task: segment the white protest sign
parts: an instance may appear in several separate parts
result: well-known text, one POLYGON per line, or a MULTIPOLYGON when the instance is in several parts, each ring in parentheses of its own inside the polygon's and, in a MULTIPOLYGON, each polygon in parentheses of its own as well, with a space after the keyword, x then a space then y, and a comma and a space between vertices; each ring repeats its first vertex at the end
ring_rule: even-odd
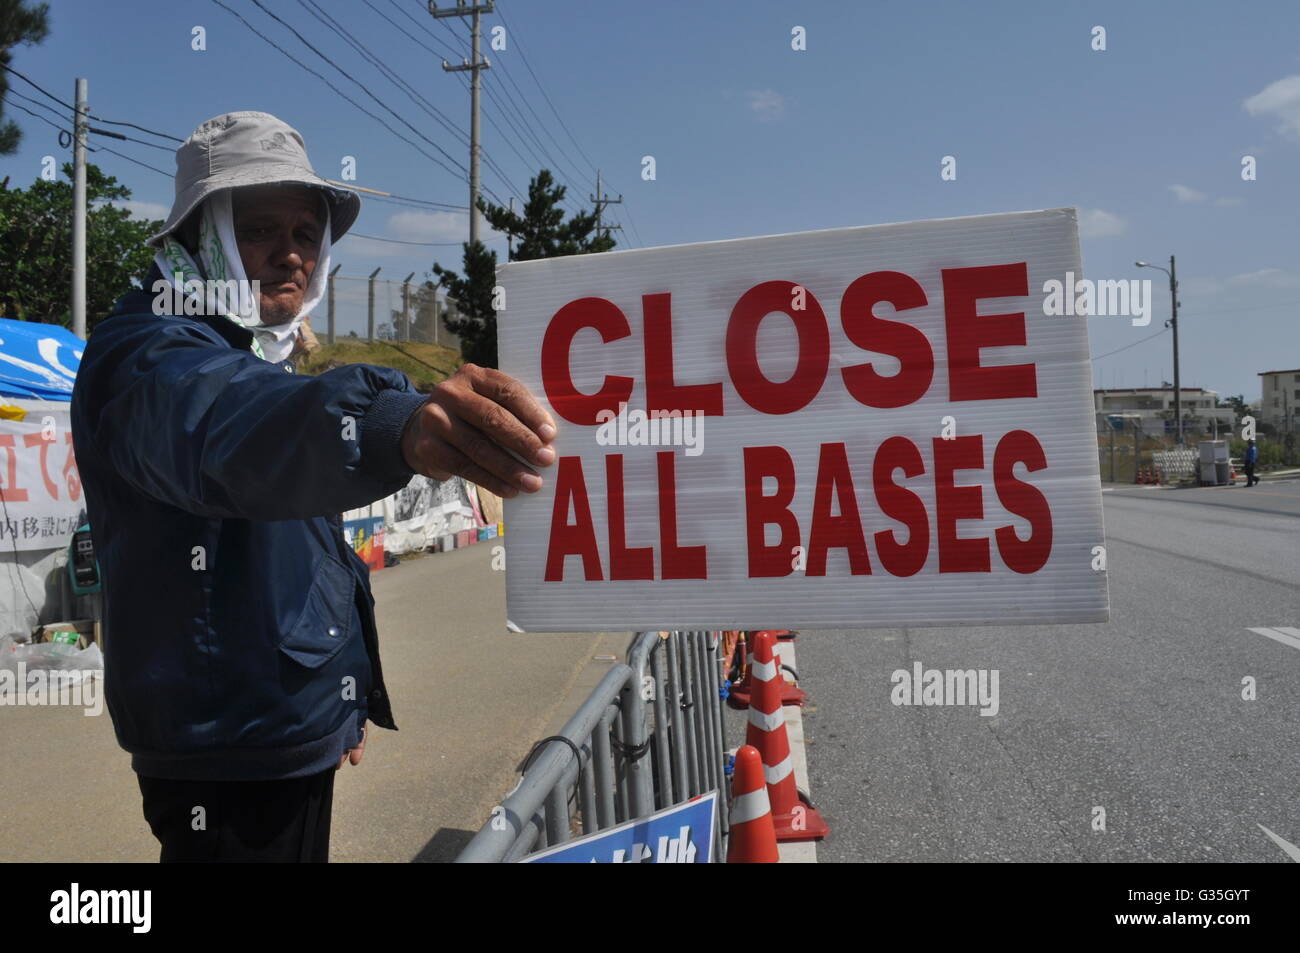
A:
POLYGON ((1109 619, 1105 570, 1094 549, 1104 544, 1086 317, 1045 315, 1043 283, 1081 272, 1074 208, 802 233, 514 263, 498 270, 508 306, 498 313, 500 367, 526 384, 558 421, 557 464, 544 470, 544 489, 506 501, 508 619, 524 631, 855 627, 1100 622, 1109 619))
POLYGON ((62 410, 41 409, 29 411, 22 420, 0 418, 0 496, 4 501, 4 510, 0 514, 0 549, 25 551, 56 549, 67 545, 78 525, 78 515, 85 506, 73 449, 69 415, 65 404, 62 410))

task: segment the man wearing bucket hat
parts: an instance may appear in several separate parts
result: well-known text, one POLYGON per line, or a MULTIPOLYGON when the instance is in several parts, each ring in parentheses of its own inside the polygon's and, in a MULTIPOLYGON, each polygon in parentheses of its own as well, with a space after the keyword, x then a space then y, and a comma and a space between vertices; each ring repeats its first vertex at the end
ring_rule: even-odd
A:
POLYGON ((161 231, 148 240, 158 254, 142 290, 126 294, 88 340, 72 397, 72 431, 105 587, 106 698, 119 744, 131 754, 148 821, 167 861, 327 861, 334 772, 346 762, 360 763, 368 721, 396 730, 382 674, 367 568, 344 541, 339 513, 390 495, 419 473, 441 480, 458 474, 506 497, 540 488, 537 470, 554 462, 555 423, 519 382, 497 371, 467 365, 425 397, 398 370, 354 364, 299 378, 288 361, 302 319, 322 298, 331 249, 358 217, 359 197, 315 175, 298 132, 265 112, 233 112, 206 121, 177 149, 176 201, 161 231))

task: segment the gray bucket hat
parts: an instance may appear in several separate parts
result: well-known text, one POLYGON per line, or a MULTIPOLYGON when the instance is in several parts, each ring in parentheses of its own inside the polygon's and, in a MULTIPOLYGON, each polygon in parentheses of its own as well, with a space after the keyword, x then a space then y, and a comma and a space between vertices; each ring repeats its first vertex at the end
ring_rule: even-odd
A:
POLYGON ((220 190, 275 183, 300 184, 322 189, 330 205, 331 243, 337 243, 355 221, 360 209, 360 198, 355 192, 329 183, 314 172, 307 155, 303 138, 295 129, 270 114, 253 111, 242 111, 220 115, 201 124, 176 151, 175 201, 162 230, 147 240, 148 245, 157 246, 165 236, 175 231, 206 197, 220 190))

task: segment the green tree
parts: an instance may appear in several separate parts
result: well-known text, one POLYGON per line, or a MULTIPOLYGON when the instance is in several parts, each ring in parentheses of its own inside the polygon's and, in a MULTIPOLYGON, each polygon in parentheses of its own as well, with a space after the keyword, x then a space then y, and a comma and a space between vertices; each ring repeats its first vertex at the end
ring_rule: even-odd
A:
MULTIPOLYGON (((41 3, 31 9, 21 0, 0 0, 0 67, 11 66, 13 46, 42 43, 48 37, 48 4, 41 3)), ((11 155, 16 153, 21 140, 22 131, 12 120, 3 119, 0 123, 0 155, 11 155)), ((8 93, 10 75, 7 70, 0 68, 0 100, 8 93)), ((0 117, 3 117, 3 103, 0 102, 0 117)))
MULTIPOLYGON (((484 217, 495 230, 510 236, 514 241, 511 262, 610 251, 617 244, 608 233, 599 234, 595 212, 577 212, 565 220, 565 211, 559 206, 566 194, 566 186, 555 184, 550 171, 543 168, 530 182, 528 199, 520 214, 480 199, 479 207, 484 217)), ((463 244, 463 277, 435 263, 432 269, 437 281, 458 304, 457 313, 444 315, 445 326, 461 337, 463 357, 468 361, 485 366, 497 367, 496 324, 492 290, 496 283, 496 255, 479 242, 463 244)))
MULTIPOLYGON (((0 188, 0 316, 21 320, 71 325, 72 165, 65 162, 62 172, 69 181, 37 179, 27 190, 0 188)), ((163 223, 132 218, 126 209, 109 203, 130 199, 131 191, 90 163, 86 168, 87 191, 86 286, 88 331, 111 311, 114 301, 142 279, 154 258, 154 251, 143 243, 163 223)))
POLYGON ((461 339, 461 352, 465 361, 487 367, 496 367, 497 359, 495 311, 492 307, 492 290, 495 285, 496 253, 487 249, 482 241, 463 244, 463 277, 435 263, 432 271, 438 278, 438 282, 457 303, 455 311, 449 310, 443 317, 444 325, 461 339))

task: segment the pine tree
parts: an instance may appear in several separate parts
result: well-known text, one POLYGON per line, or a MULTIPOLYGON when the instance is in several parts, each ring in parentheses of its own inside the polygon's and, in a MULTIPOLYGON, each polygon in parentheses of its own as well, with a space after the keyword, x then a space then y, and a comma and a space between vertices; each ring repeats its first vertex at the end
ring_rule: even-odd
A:
MULTIPOLYGON (((567 221, 560 205, 566 195, 566 186, 555 184, 549 170, 543 169, 530 182, 528 200, 520 213, 479 200, 479 209, 492 228, 515 239, 515 246, 509 260, 518 261, 609 251, 617 244, 608 233, 598 234, 595 211, 574 213, 567 221)), ((445 326, 461 337, 463 357, 468 361, 484 366, 497 367, 495 312, 492 307, 493 289, 496 283, 497 255, 479 242, 463 244, 463 277, 435 263, 432 270, 438 282, 458 304, 457 315, 444 315, 445 326)))
MULTIPOLYGON (((41 3, 31 9, 21 0, 0 0, 0 67, 9 67, 12 59, 11 48, 17 45, 42 43, 48 35, 48 4, 41 3)), ((12 155, 17 152, 22 134, 21 129, 11 120, 0 120, 0 155, 12 155)), ((0 69, 0 100, 8 93, 10 75, 6 69, 0 69)), ((0 115, 4 106, 0 105, 0 115)))

